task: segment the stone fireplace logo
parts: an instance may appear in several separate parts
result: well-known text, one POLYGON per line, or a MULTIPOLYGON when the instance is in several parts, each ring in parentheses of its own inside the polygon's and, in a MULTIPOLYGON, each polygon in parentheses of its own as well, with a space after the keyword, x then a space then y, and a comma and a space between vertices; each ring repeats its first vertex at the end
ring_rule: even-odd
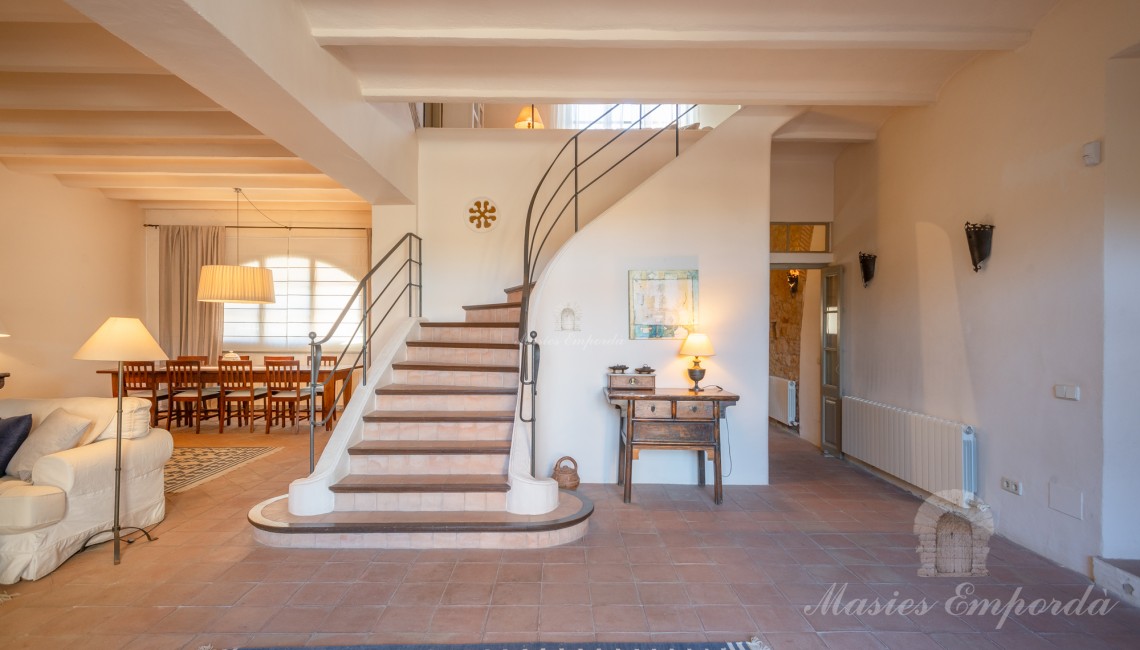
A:
POLYGON ((914 521, 914 531, 920 540, 917 548, 920 558, 919 577, 967 577, 988 575, 985 562, 989 552, 988 540, 994 531, 993 519, 989 506, 975 497, 958 490, 948 490, 934 493, 920 507, 914 521))

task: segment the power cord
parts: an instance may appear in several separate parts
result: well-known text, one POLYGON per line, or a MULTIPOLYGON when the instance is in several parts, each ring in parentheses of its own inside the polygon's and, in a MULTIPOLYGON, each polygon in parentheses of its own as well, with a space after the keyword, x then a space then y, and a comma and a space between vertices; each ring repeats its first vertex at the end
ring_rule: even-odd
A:
MULTIPOLYGON (((728 464, 728 469, 727 473, 722 474, 722 478, 726 478, 732 475, 733 468, 731 446, 731 435, 727 410, 723 416, 725 424, 725 444, 728 454, 727 458, 728 464)), ((726 390, 718 385, 711 385, 704 388, 709 389, 726 390)))
POLYGON ((724 415, 725 431, 725 443, 728 453, 728 472, 722 475, 722 479, 731 476, 733 469, 731 445, 731 434, 727 411, 724 415))

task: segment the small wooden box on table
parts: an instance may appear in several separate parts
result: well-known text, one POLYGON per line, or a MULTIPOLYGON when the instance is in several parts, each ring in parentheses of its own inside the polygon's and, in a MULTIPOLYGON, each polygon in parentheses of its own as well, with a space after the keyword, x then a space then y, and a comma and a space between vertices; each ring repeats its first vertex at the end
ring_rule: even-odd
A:
POLYGON ((723 499, 721 475, 720 431, 719 424, 726 408, 739 402, 739 396, 720 389, 707 389, 697 392, 687 389, 656 389, 652 376, 624 375, 610 375, 606 391, 607 400, 618 409, 620 414, 618 484, 624 484, 624 502, 631 502, 632 464, 641 449, 689 450, 697 452, 698 472, 698 485, 705 485, 705 459, 707 454, 714 463, 714 502, 719 505, 723 499), (641 380, 642 386, 630 387, 630 379, 641 380))

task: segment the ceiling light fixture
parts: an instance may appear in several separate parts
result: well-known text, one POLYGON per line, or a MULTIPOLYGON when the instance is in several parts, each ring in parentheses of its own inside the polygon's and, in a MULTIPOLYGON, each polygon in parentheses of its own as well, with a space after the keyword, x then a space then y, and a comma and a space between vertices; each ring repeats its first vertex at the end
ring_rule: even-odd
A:
MULTIPOLYGON (((204 302, 263 304, 271 304, 275 302, 275 293, 272 272, 269 268, 235 265, 206 265, 201 268, 198 292, 198 300, 204 302)), ((235 233, 235 261, 240 261, 240 198, 243 193, 240 188, 234 188, 235 196, 235 209, 238 232, 235 233)))

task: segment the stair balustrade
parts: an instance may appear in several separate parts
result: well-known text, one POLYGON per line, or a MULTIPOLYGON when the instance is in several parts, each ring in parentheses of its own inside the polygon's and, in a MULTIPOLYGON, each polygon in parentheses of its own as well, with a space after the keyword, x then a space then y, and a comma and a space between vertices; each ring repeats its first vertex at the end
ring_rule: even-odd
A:
POLYGON ((621 106, 615 103, 584 128, 575 133, 558 152, 542 176, 530 199, 524 228, 521 308, 518 340, 520 347, 520 377, 523 388, 518 401, 519 420, 530 427, 531 476, 535 475, 538 370, 541 351, 537 332, 530 327, 529 311, 531 292, 540 269, 538 264, 544 259, 542 253, 552 234, 573 205, 572 236, 580 229, 580 196, 607 174, 666 131, 674 131, 674 158, 680 154, 680 120, 696 108, 695 103, 682 111, 680 106, 674 106, 674 119, 667 125, 655 130, 599 173, 587 179, 583 179, 582 167, 619 141, 629 143, 629 133, 641 131, 640 126, 644 119, 665 105, 658 104, 642 114, 638 119, 588 154, 580 152, 582 135, 621 106), (551 174, 560 162, 571 166, 559 180, 551 174), (552 205, 557 206, 556 199, 563 200, 556 212, 551 212, 552 205), (540 198, 549 192, 544 204, 540 198))
MULTIPOLYGON (((310 332, 310 358, 314 360, 311 366, 309 388, 314 396, 323 390, 325 400, 331 399, 334 405, 340 402, 350 382, 343 382, 335 392, 329 384, 340 368, 361 368, 360 385, 367 386, 374 337, 395 309, 406 299, 408 318, 422 316, 422 238, 411 232, 404 235, 359 282, 352 295, 325 336, 317 341, 317 332, 310 332), (345 345, 332 367, 321 368, 316 361, 322 358, 323 346, 339 333, 343 336, 342 325, 352 328, 346 339, 354 342, 359 336, 360 348, 350 359, 351 345, 345 345), (358 322, 344 323, 358 298, 365 304, 358 322), (379 291, 373 292, 373 281, 380 282, 386 281, 379 291), (378 305, 383 300, 387 307, 377 319, 378 305), (319 375, 322 370, 327 372, 325 382, 320 381, 319 375), (389 263, 395 264, 403 260, 395 269, 389 263), (386 275, 381 272, 388 268, 386 275)), ((327 426, 336 414, 335 405, 327 418, 317 418, 316 399, 310 399, 309 412, 309 472, 313 472, 315 465, 315 433, 318 426, 327 426)))

